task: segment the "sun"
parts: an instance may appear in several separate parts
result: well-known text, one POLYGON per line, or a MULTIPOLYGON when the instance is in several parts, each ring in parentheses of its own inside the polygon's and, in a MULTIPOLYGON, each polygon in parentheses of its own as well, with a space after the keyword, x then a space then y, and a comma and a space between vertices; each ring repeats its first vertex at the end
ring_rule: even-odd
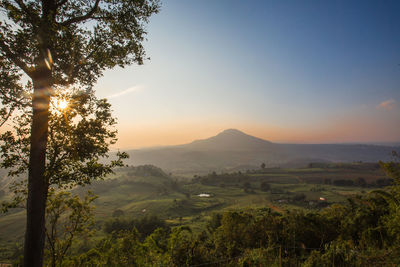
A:
POLYGON ((67 108, 68 106, 68 102, 65 100, 61 100, 57 101, 57 108, 63 110, 67 108))

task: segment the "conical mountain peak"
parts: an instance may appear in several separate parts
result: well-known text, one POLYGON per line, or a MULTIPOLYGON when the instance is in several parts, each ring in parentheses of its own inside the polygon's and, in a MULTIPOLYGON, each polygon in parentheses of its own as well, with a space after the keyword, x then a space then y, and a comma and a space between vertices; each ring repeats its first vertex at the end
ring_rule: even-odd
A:
POLYGON ((243 132, 239 130, 235 129, 231 128, 233 129, 227 129, 218 134, 219 135, 248 135, 243 132))
POLYGON ((257 150, 262 149, 272 144, 270 142, 247 134, 239 130, 235 129, 227 129, 216 135, 207 139, 201 140, 197 140, 185 146, 201 150, 257 150))

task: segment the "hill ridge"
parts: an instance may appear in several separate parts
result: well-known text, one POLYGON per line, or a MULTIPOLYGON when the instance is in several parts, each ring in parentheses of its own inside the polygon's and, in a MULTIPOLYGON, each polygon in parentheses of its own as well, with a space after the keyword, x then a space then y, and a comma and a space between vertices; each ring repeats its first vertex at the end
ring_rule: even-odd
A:
POLYGON ((392 151, 400 148, 396 147, 377 146, 354 144, 283 144, 275 143, 256 137, 247 134, 239 130, 230 128, 223 131, 214 136, 204 139, 194 141, 190 143, 180 145, 149 149, 142 149, 132 150, 128 152, 131 156, 130 164, 136 165, 147 164, 153 164, 169 171, 178 172, 205 172, 219 170, 223 171, 243 165, 247 165, 260 166, 261 163, 266 163, 267 167, 290 166, 288 167, 305 166, 311 162, 351 162, 355 161, 372 162, 390 160, 392 151))

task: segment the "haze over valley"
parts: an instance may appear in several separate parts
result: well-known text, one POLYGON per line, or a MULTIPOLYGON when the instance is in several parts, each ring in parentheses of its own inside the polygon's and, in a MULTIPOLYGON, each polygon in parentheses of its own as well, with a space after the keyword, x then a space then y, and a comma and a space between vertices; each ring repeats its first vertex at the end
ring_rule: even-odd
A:
POLYGON ((304 167, 313 162, 347 162, 347 163, 359 161, 364 162, 374 162, 390 160, 393 151, 399 147, 391 146, 364 144, 285 144, 275 143, 252 136, 235 129, 228 129, 212 137, 201 140, 197 140, 187 144, 172 146, 148 148, 127 151, 131 157, 126 161, 131 165, 153 164, 169 171, 181 173, 190 172, 199 172, 201 173, 213 171, 242 170, 257 168, 263 163, 268 167, 304 167))

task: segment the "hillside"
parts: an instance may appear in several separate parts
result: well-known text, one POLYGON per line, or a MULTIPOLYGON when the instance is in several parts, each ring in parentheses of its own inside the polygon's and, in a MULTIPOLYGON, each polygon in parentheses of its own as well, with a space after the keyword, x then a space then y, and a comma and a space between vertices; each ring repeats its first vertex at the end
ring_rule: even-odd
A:
MULTIPOLYGON (((198 176, 190 181, 177 179, 180 177, 171 176, 159 168, 151 165, 145 165, 134 167, 125 167, 117 169, 115 174, 109 176, 104 180, 95 181, 90 185, 73 189, 72 193, 84 196, 88 190, 99 196, 94 203, 96 207, 95 214, 97 228, 101 229, 104 222, 113 217, 117 209, 130 218, 141 218, 147 215, 156 215, 173 223, 182 221, 196 228, 205 223, 208 217, 214 212, 222 212, 228 210, 270 207, 272 204, 281 208, 298 208, 315 209, 309 205, 309 200, 317 203, 320 196, 325 197, 331 203, 340 203, 345 201, 347 196, 359 193, 363 190, 367 191, 384 186, 386 176, 377 164, 318 164, 312 168, 298 169, 263 169, 253 170, 247 173, 234 172, 222 174, 210 174, 202 176, 198 176), (279 203, 280 199, 290 200, 301 194, 307 196, 300 201, 279 203), (344 186, 339 183, 344 180, 352 180, 353 184, 344 186), (260 187, 263 182, 268 183, 270 188, 266 191, 260 187), (356 182, 362 176, 365 183, 362 187, 356 182), (200 197, 200 193, 207 193, 211 197, 200 197), (244 188, 247 182, 248 188, 244 188)), ((2 256, 2 247, 12 248, 15 243, 23 239, 25 223, 25 210, 18 208, 0 216, 0 261, 2 256)), ((0 202, 6 199, 6 195, 0 195, 0 202)))
POLYGON ((140 149, 128 151, 131 157, 128 163, 134 165, 149 164, 153 164, 169 171, 185 173, 186 172, 202 172, 237 169, 240 166, 258 166, 264 161, 269 167, 286 166, 293 167, 304 166, 311 162, 352 162, 356 161, 371 162, 376 162, 380 160, 389 160, 392 151, 400 149, 397 147, 377 145, 355 144, 279 144, 248 135, 238 130, 232 129, 228 129, 215 136, 202 140, 197 140, 188 144, 158 148, 144 149, 140 149))

